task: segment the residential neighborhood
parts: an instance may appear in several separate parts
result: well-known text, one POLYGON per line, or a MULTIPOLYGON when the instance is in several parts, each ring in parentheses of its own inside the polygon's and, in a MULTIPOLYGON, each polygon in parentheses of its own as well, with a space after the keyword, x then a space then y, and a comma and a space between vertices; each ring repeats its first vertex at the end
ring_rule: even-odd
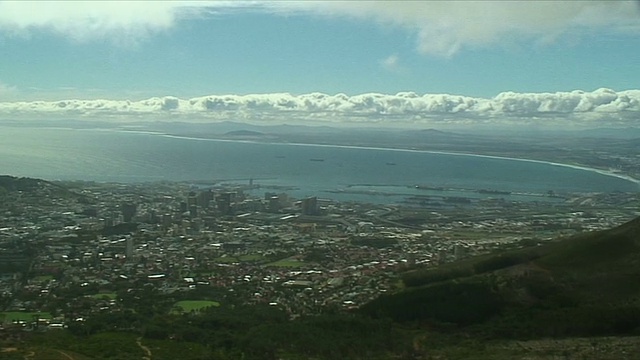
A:
POLYGON ((6 192, 0 207, 2 218, 0 225, 0 322, 5 330, 28 331, 64 328, 100 314, 130 310, 143 312, 145 306, 165 306, 168 312, 189 314, 205 306, 217 306, 221 304, 264 304, 284 309, 291 318, 334 311, 349 311, 383 294, 403 286, 398 273, 416 268, 433 266, 499 249, 540 243, 579 232, 609 228, 638 215, 638 194, 564 194, 524 203, 501 193, 451 204, 444 196, 421 204, 381 204, 341 202, 319 197, 295 199, 282 192, 259 188, 256 184, 223 184, 207 186, 184 183, 151 183, 129 184, 82 182, 53 183, 33 180, 26 188, 6 192))

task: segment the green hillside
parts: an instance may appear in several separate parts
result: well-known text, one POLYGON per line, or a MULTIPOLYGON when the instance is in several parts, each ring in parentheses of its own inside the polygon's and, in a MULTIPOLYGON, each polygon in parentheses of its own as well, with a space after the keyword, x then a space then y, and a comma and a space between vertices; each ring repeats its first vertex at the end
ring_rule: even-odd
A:
POLYGON ((627 335, 640 334, 640 219, 636 219, 615 229, 586 234, 545 244, 472 259, 436 268, 413 271, 405 274, 403 279, 407 287, 402 292, 381 297, 361 308, 364 313, 375 317, 389 318, 401 323, 410 323, 446 331, 463 331, 468 334, 488 338, 534 339, 548 337, 627 335))

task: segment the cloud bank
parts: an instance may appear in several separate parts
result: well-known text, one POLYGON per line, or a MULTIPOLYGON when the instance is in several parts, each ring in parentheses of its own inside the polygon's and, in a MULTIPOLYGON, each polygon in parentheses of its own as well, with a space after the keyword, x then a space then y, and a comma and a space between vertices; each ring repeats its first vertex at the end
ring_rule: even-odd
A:
POLYGON ((575 38, 597 32, 640 34, 640 7, 636 1, 594 1, 301 1, 68 1, 45 1, 36 3, 21 1, 0 1, 0 32, 26 34, 35 29, 49 30, 63 36, 82 41, 94 40, 135 41, 156 32, 168 30, 180 22, 214 13, 220 15, 233 11, 256 11, 286 15, 316 15, 374 21, 383 25, 401 27, 416 36, 416 48, 420 53, 441 56, 451 56, 462 49, 492 46, 507 43, 518 43, 529 40, 542 44, 551 42, 564 35, 571 35, 575 38))
POLYGON ((169 1, 164 2, 130 1, 123 2, 107 1, 44 1, 36 3, 28 1, 1 1, 0 6, 0 31, 16 35, 27 36, 35 29, 47 30, 78 41, 101 40, 105 38, 118 39, 134 39, 174 26, 176 15, 176 3, 169 1))
POLYGON ((408 126, 434 124, 478 124, 482 123, 515 124, 538 122, 561 125, 568 124, 607 126, 611 125, 636 126, 640 123, 640 90, 617 91, 602 88, 591 92, 580 91, 547 93, 525 93, 503 92, 492 98, 481 98, 444 94, 427 94, 421 95, 411 92, 404 92, 393 95, 373 93, 350 96, 343 94, 330 95, 321 93, 294 95, 286 93, 239 95, 214 95, 185 99, 169 96, 152 98, 139 101, 117 100, 70 100, 60 101, 6 102, 0 103, 0 118, 16 120, 50 118, 127 121, 160 121, 164 120, 197 122, 234 121, 244 121, 254 123, 289 123, 322 124, 330 123, 408 126))
POLYGON ((277 3, 271 5, 292 9, 291 11, 304 11, 331 16, 345 16, 365 20, 373 20, 385 25, 401 26, 417 34, 416 44, 418 51, 424 54, 443 56, 451 56, 464 48, 486 47, 503 43, 517 43, 528 39, 540 44, 549 43, 564 35, 570 35, 574 38, 592 33, 640 34, 640 6, 637 1, 590 1, 398 1, 394 2, 372 1, 341 1, 277 3))

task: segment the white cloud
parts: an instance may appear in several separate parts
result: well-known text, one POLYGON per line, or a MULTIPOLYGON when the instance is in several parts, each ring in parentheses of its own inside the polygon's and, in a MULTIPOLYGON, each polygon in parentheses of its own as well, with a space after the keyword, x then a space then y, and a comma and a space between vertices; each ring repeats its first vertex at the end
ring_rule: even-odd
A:
POLYGON ((15 95, 18 91, 16 87, 5 84, 1 82, 0 83, 0 101, 6 100, 11 97, 9 96, 15 95))
POLYGON ((193 5, 202 6, 207 2, 179 1, 41 1, 37 2, 29 1, 0 1, 0 30, 16 34, 27 34, 34 29, 46 29, 75 40, 82 41, 107 38, 117 42, 135 42, 138 38, 146 36, 154 32, 170 29, 175 23, 181 9, 186 9, 193 5))
POLYGON ((44 1, 40 2, 20 1, 0 1, 0 31, 27 34, 34 29, 46 29, 77 40, 106 39, 130 42, 155 32, 170 29, 181 19, 212 13, 223 14, 231 10, 258 11, 285 15, 312 14, 335 17, 345 17, 377 22, 386 25, 403 27, 416 36, 416 47, 422 54, 450 56, 465 48, 493 46, 508 42, 531 40, 540 43, 548 43, 565 34, 577 35, 606 32, 640 34, 640 6, 634 1, 577 1, 44 1))
POLYGON ((388 71, 394 73, 402 73, 406 71, 406 70, 401 64, 399 56, 397 54, 393 54, 383 59, 379 62, 382 67, 383 68, 388 71))
POLYGON ((116 100, 81 100, 14 102, 0 102, 0 116, 7 119, 50 118, 81 118, 101 120, 110 119, 125 121, 151 121, 172 119, 178 121, 216 121, 229 120, 259 123, 322 123, 326 122, 398 125, 405 126, 414 124, 487 122, 492 123, 525 123, 533 121, 543 121, 549 124, 579 124, 596 123, 600 125, 617 124, 637 125, 640 114, 640 90, 615 91, 608 89, 599 89, 591 92, 578 91, 549 93, 523 93, 503 92, 492 98, 478 98, 445 94, 427 94, 421 95, 411 92, 404 92, 393 95, 373 93, 350 96, 343 94, 330 95, 321 93, 294 95, 286 93, 239 95, 215 95, 186 99, 171 97, 155 97, 140 101, 116 100))
POLYGON ((505 42, 516 42, 526 39, 547 43, 566 33, 580 34, 603 31, 640 34, 640 9, 636 1, 396 1, 392 2, 374 1, 360 1, 340 2, 328 1, 326 2, 297 2, 293 5, 283 1, 280 6, 334 16, 347 16, 366 20, 371 19, 386 24, 401 26, 417 33, 417 49, 424 54, 450 56, 464 48, 489 46, 505 42))

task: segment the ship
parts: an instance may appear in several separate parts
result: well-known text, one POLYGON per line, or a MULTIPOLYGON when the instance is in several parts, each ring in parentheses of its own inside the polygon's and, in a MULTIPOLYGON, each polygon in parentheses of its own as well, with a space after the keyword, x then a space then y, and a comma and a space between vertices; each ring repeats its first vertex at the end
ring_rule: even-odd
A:
POLYGON ((504 195, 510 195, 511 193, 512 192, 508 191, 490 190, 484 189, 478 190, 478 193, 483 194, 504 195))
POLYGON ((447 190, 443 187, 436 187, 425 185, 415 185, 416 190, 417 189, 424 190, 430 190, 443 191, 447 190))

